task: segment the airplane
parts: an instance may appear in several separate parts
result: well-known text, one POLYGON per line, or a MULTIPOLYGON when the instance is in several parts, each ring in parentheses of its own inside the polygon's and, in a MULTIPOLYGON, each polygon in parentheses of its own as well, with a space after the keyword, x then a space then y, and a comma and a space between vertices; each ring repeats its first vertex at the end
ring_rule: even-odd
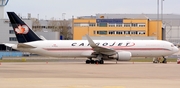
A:
POLYGON ((44 36, 40 35, 40 37, 39 35, 40 39, 45 40, 47 40, 44 36))
MULTIPOLYGON (((92 40, 89 35, 86 35, 87 40, 43 40, 30 29, 27 24, 26 24, 13 12, 7 12, 9 18, 13 28, 15 32, 16 37, 19 43, 15 44, 4 43, 5 45, 13 48, 14 49, 24 52, 28 52, 50 57, 87 57, 86 64, 96 64, 94 63, 104 64, 104 60, 128 61, 133 57, 163 57, 174 54, 175 53, 179 51, 180 50, 171 43, 167 41, 159 40, 92 40)), ((163 59, 166 61, 166 58, 163 59)))

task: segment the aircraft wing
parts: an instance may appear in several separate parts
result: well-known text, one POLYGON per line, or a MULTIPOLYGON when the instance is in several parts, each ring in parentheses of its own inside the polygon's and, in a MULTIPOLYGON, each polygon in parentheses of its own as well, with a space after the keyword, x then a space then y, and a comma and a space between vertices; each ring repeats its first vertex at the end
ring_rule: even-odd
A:
POLYGON ((90 45, 93 49, 94 51, 99 53, 107 55, 111 55, 116 54, 116 51, 114 49, 102 47, 95 44, 91 38, 87 35, 86 36, 90 45))
POLYGON ((17 48, 36 48, 36 47, 22 43, 18 43, 17 46, 17 48))

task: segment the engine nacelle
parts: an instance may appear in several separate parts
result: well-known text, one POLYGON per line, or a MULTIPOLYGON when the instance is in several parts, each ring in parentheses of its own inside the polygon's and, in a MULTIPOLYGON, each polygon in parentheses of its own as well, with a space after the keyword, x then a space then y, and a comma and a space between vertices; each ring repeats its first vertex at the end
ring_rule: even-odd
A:
POLYGON ((129 61, 130 60, 132 56, 131 52, 125 51, 120 51, 122 52, 117 52, 117 54, 112 57, 116 59, 119 61, 129 61))

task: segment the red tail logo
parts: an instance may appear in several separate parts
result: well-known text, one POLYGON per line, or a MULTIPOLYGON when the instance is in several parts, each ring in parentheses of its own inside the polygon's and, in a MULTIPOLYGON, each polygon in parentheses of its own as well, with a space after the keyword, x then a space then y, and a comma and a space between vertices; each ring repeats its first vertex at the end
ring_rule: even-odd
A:
POLYGON ((19 25, 18 28, 15 28, 15 32, 18 34, 27 34, 29 32, 29 28, 25 25, 21 25, 23 26, 19 25))

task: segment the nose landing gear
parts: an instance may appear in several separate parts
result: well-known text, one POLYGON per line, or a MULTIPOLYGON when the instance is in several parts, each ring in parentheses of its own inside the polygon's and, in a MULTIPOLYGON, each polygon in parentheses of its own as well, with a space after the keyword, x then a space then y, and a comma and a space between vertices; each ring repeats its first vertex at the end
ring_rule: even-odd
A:
POLYGON ((161 62, 161 58, 153 58, 153 63, 163 63, 167 63, 167 59, 163 56, 163 61, 161 62))
POLYGON ((165 59, 161 62, 163 63, 167 63, 167 59, 163 56, 163 59, 165 59))

